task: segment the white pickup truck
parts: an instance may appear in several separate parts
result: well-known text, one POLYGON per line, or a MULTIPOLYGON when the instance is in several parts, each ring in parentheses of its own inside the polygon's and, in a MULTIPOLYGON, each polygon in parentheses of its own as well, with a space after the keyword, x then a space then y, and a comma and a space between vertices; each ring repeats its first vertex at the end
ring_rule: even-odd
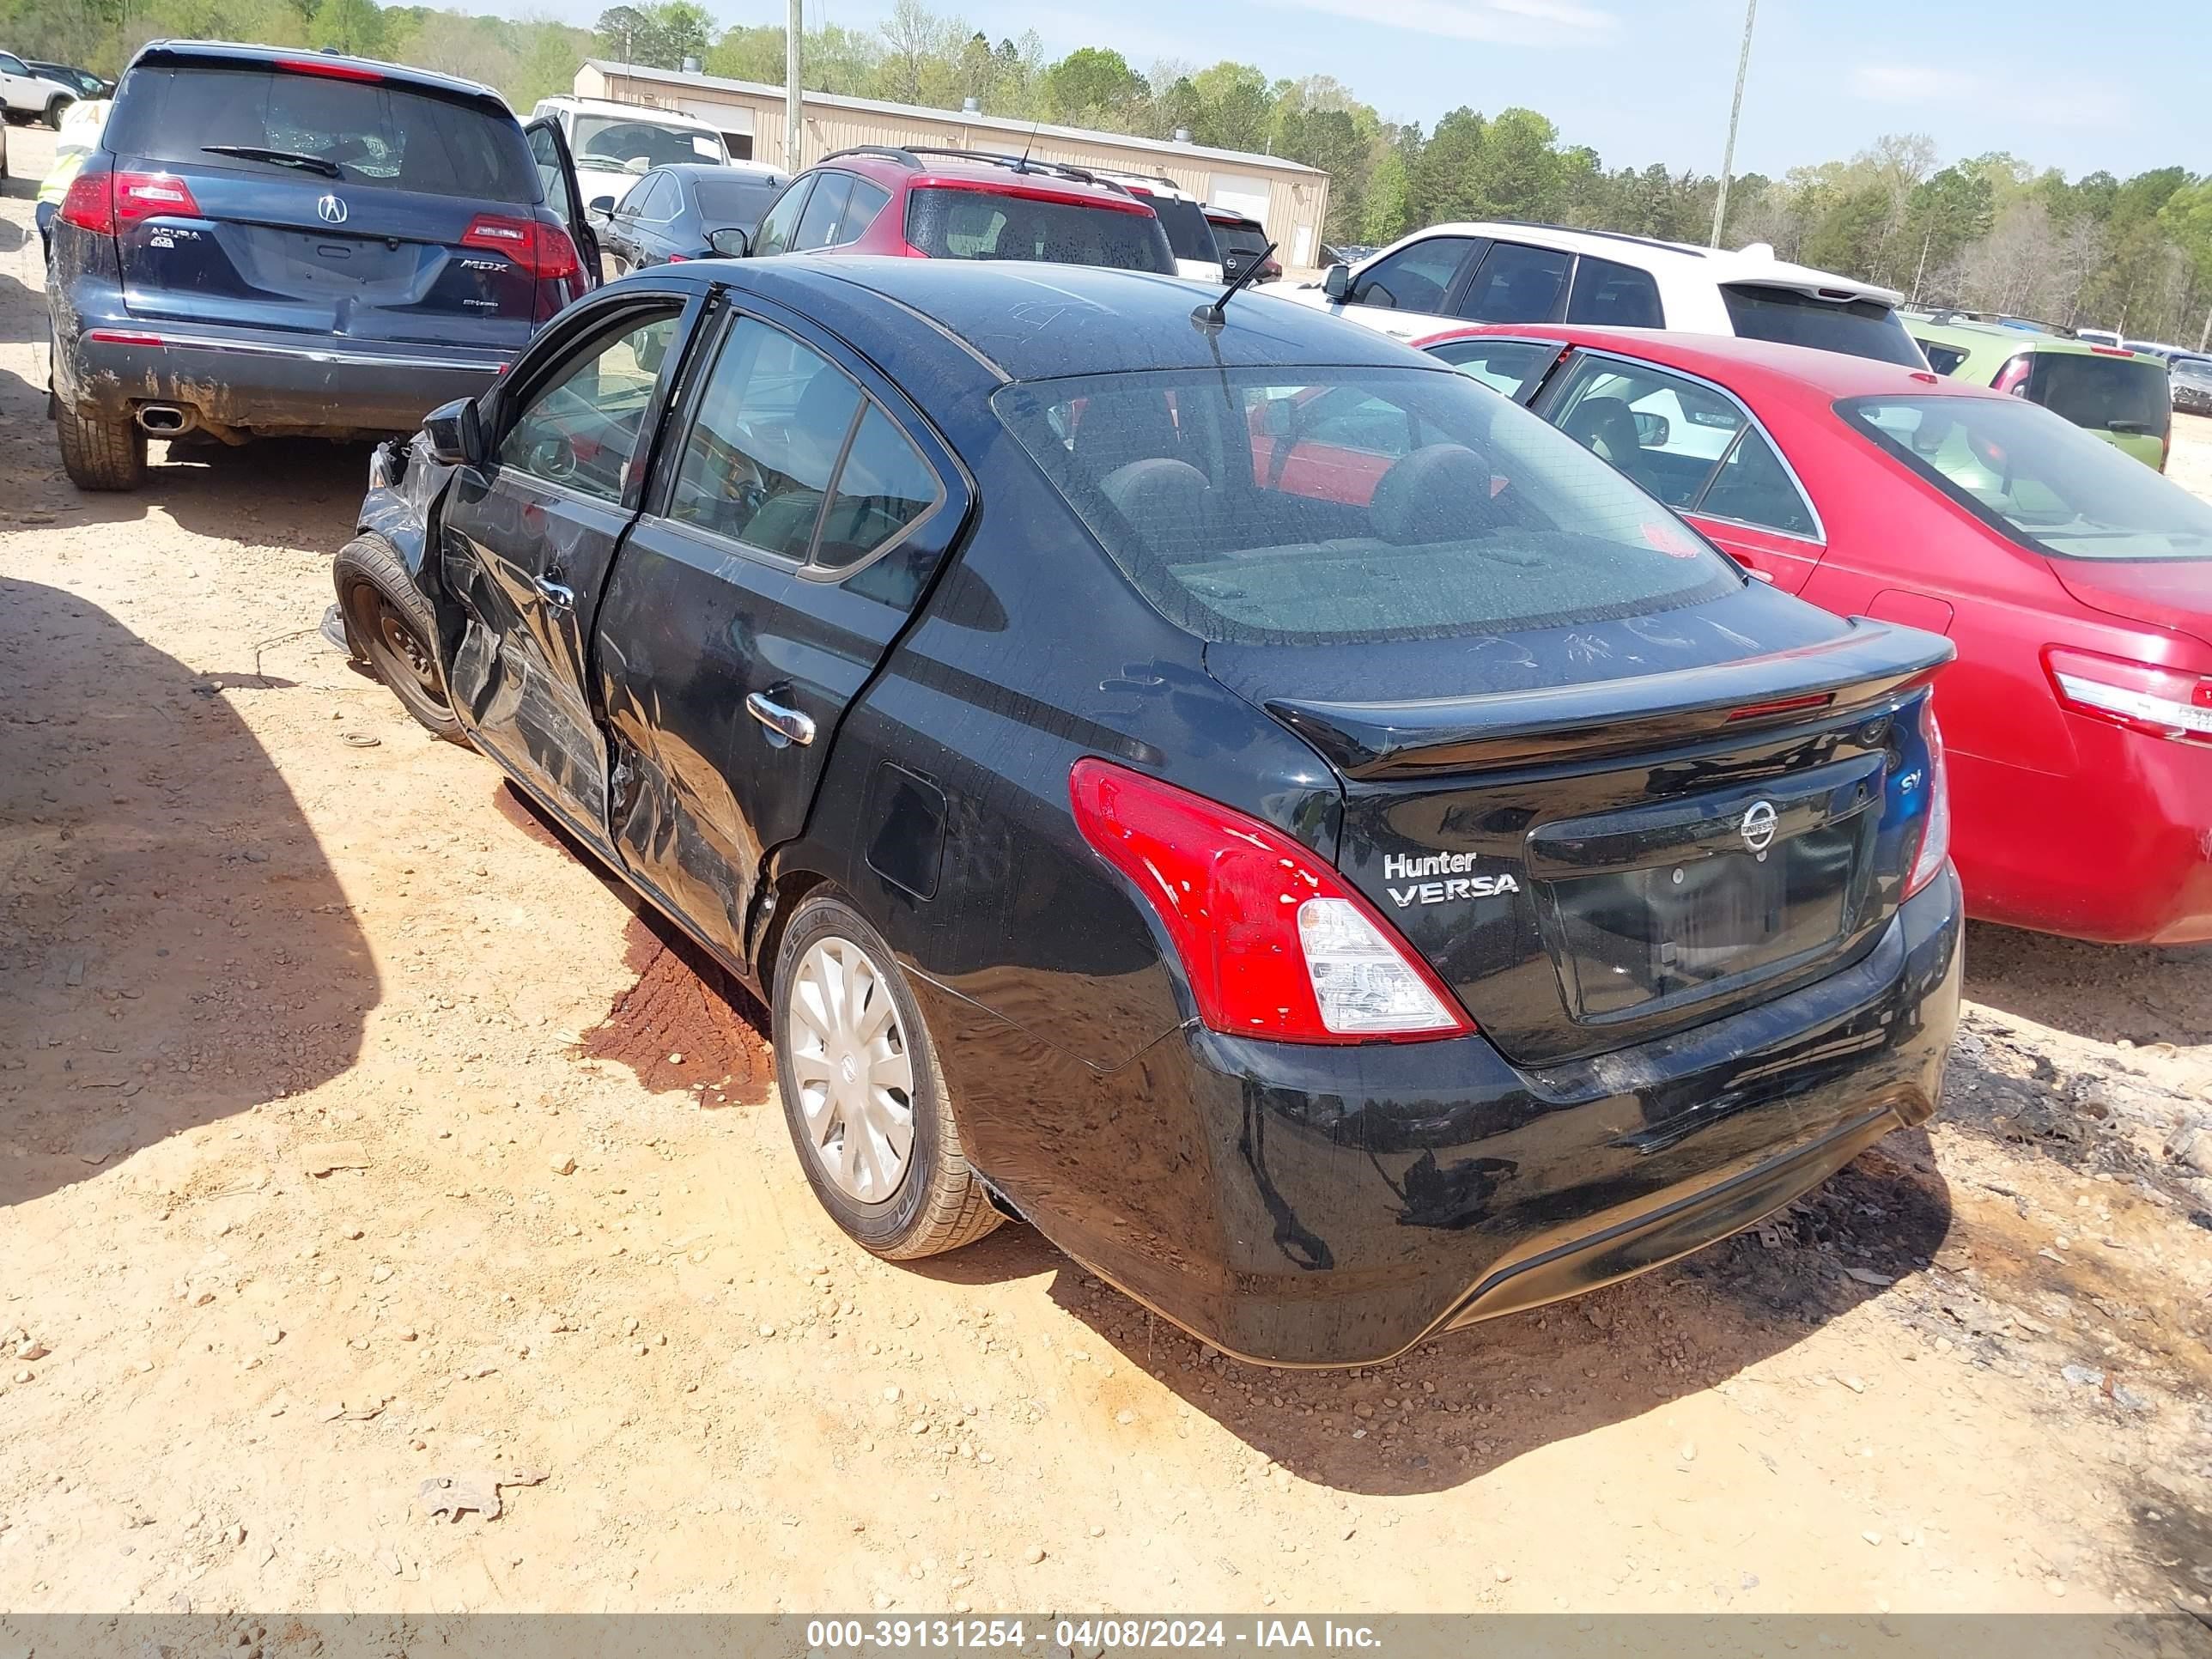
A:
POLYGON ((16 124, 39 118, 58 130, 63 112, 79 95, 74 88, 35 75, 19 57, 0 51, 0 104, 7 120, 16 124))

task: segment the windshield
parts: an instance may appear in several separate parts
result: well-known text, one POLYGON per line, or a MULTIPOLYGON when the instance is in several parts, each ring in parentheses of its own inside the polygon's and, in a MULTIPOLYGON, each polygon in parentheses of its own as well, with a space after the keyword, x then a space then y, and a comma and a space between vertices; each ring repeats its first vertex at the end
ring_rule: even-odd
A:
POLYGON ((733 174, 727 177, 696 176, 694 189, 700 215, 708 228, 741 228, 750 231, 783 189, 785 181, 775 177, 733 174))
POLYGON ((1012 385, 995 395, 995 411, 1138 587, 1170 620, 1207 640, 1299 645, 1469 635, 1647 613, 1711 599, 1741 585, 1742 577, 1667 509, 1540 419, 1451 370, 1299 368, 1137 373, 1012 385))
POLYGON ((2125 434, 2164 436, 2171 424, 2171 398, 2166 371, 2160 363, 2142 359, 2059 351, 2034 353, 2026 396, 2081 427, 2125 434))
POLYGON ((1922 354, 1902 322, 1887 305, 1875 300, 1826 301, 1787 289, 1746 283, 1723 286, 1721 289, 1735 333, 1743 337, 1797 344, 1917 368, 1924 367, 1922 354))
POLYGON ((624 116, 578 114, 574 118, 570 145, 578 164, 643 173, 652 167, 703 163, 723 164, 729 159, 720 137, 714 133, 659 125, 653 121, 624 116))
POLYGON ((1173 257, 1156 216, 1128 208, 966 188, 923 186, 908 191, 905 239, 931 258, 1031 260, 1174 274, 1173 257))
POLYGON ((1860 398, 1837 405, 1846 419, 1991 525, 2033 550, 2063 556, 2115 561, 2212 557, 2212 507, 2135 459, 2033 404, 2009 398, 1860 398))
POLYGON ((467 197, 520 205, 541 200, 537 172, 519 124, 467 104, 392 85, 252 67, 149 67, 133 70, 111 113, 103 142, 117 155, 200 168, 215 167, 385 185, 425 194, 467 197), (275 161, 253 151, 307 160, 275 161))

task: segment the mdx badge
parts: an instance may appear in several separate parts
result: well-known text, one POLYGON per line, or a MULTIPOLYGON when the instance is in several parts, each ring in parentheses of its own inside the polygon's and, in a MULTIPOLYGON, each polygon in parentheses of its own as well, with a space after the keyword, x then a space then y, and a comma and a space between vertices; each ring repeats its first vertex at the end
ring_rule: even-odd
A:
POLYGON ((1739 825, 1739 832, 1747 847, 1754 854, 1763 854, 1774 839, 1777 828, 1777 812, 1771 802, 1762 799, 1753 803, 1746 810, 1739 825))
POLYGON ((1398 908, 1492 897, 1520 892, 1518 879, 1510 872, 1493 875, 1475 874, 1479 856, 1468 854, 1387 854, 1382 865, 1386 884, 1405 881, 1407 886, 1385 885, 1398 908), (1422 879, 1430 877, 1449 878, 1444 879, 1422 879))

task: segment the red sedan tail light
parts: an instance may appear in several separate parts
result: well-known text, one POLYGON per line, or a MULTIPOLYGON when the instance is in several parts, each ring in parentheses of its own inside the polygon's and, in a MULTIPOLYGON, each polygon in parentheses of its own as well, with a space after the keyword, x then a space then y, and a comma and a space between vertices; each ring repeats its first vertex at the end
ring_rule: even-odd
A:
POLYGON ((1450 994, 1364 899, 1310 849, 1255 818, 1149 777, 1097 759, 1085 759, 1073 768, 1069 787, 1075 819, 1087 842, 1134 884, 1164 924, 1188 980, 1203 1023, 1216 1031, 1285 1042, 1342 1044, 1376 1040, 1411 1041, 1462 1036, 1474 1030, 1450 994))
POLYGON ((2212 742, 2212 679, 2191 672, 2052 646, 2044 652, 2044 660, 2059 702, 2069 710, 2150 735, 2177 740, 2212 742))

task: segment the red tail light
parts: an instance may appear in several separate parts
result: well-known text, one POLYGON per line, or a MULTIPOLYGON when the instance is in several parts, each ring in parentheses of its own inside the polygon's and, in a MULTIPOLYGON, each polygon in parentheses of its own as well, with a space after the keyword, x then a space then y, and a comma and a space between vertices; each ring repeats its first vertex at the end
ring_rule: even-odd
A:
POLYGON ((119 171, 109 173, 81 174, 71 181, 58 216, 71 226, 103 234, 113 234, 131 225, 155 216, 199 217, 201 212, 189 185, 175 175, 119 171))
POLYGON ((1948 854, 1951 820, 1946 753, 1931 695, 1922 699, 1922 729, 1928 757, 1928 796, 1923 818, 1922 838, 1905 884, 1904 896, 1909 898, 1926 886, 1942 868, 1948 854))
POLYGON ((64 223, 100 234, 112 235, 116 228, 112 173, 80 174, 71 181, 58 216, 64 223))
POLYGON ((1413 1041, 1465 1035, 1474 1029, 1450 994, 1364 900, 1310 850, 1253 817, 1099 759, 1085 759, 1072 769, 1069 789, 1075 818, 1088 843, 1137 886, 1168 931, 1206 1025, 1218 1032, 1287 1042, 1343 1044, 1374 1040, 1413 1041))
POLYGON ((563 281, 580 271, 580 259, 574 242, 564 230, 543 222, 482 214, 471 222, 461 240, 461 246, 502 252, 528 274, 541 280, 563 281))
POLYGON ((2053 646, 2044 652, 2044 660, 2060 703, 2069 710, 2158 738, 2212 743, 2212 679, 2190 672, 2053 646))
POLYGON ((115 220, 118 229, 154 216, 199 217, 200 209, 188 184, 174 175, 120 172, 112 174, 115 220))

